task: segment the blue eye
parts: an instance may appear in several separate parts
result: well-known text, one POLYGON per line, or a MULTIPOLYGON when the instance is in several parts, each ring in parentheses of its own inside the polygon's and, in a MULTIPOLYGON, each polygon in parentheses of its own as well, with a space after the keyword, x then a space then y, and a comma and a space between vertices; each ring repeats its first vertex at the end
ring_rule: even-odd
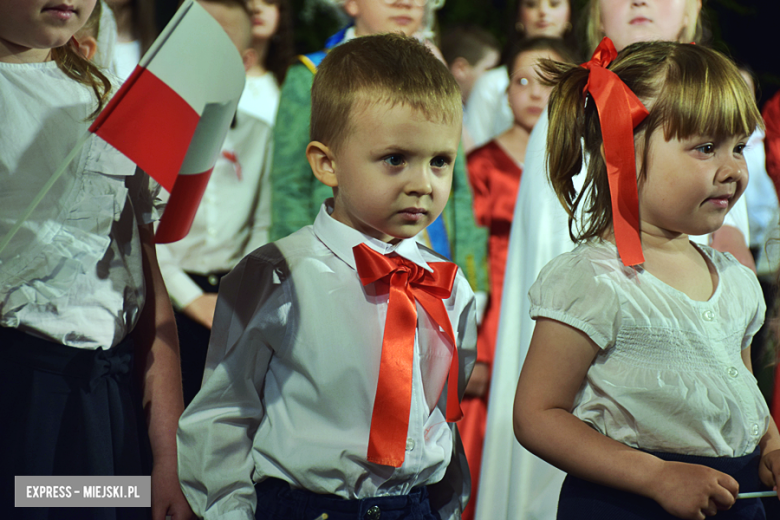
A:
POLYGON ((394 154, 386 157, 383 160, 385 163, 391 166, 396 167, 402 166, 404 163, 404 157, 398 154, 394 154))
POLYGON ((436 157, 432 159, 430 164, 435 168, 442 168, 446 167, 449 163, 448 159, 444 157, 436 157))

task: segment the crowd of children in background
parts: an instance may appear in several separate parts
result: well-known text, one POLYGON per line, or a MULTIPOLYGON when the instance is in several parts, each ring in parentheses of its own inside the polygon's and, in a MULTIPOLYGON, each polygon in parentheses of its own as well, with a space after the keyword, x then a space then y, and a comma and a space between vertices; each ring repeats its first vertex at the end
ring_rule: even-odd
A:
MULTIPOLYGON (((608 507, 616 518, 700 518, 730 507, 729 518, 771 518, 780 508, 769 501, 735 501, 736 489, 754 491, 780 481, 780 439, 751 372, 768 364, 780 248, 780 127, 780 92, 755 112, 756 77, 707 48, 699 0, 652 1, 570 0, 521 0, 501 39, 474 24, 439 28, 435 17, 442 0, 331 0, 350 22, 314 53, 295 55, 293 0, 196 0, 227 31, 247 70, 245 88, 191 229, 180 242, 153 246, 153 228, 168 194, 96 135, 0 257, 0 412, 21 420, 0 427, 0 517, 48 519, 46 510, 13 508, 13 475, 152 475, 152 510, 53 509, 51 518, 221 518, 307 520, 317 518, 527 519, 598 518, 608 507), (638 97, 631 134, 635 143, 642 244, 647 262, 633 270, 620 263, 628 251, 611 220, 619 217, 606 180, 615 136, 592 87, 597 67, 638 97), (691 160, 714 165, 710 181, 663 192, 656 179, 671 179, 669 157, 691 160), (661 83, 713 99, 712 117, 697 115, 648 86, 661 83), (636 342, 667 348, 663 362, 698 363, 706 375, 673 374, 636 342), (683 214, 693 193, 707 192, 707 215, 683 214), (693 400, 700 386, 707 395, 669 420, 672 404, 693 400), (722 341, 716 354, 692 350, 708 343, 694 334, 722 341), (716 367, 723 365, 740 389, 721 384, 716 367), (643 470, 670 478, 644 488, 643 470), (591 456, 567 453, 566 444, 582 442, 591 456), (682 245, 671 252, 654 242, 659 235, 682 245), (668 71, 696 69, 690 85, 668 71), (663 412, 646 405, 664 393, 663 412), (404 340, 413 355, 399 363, 404 340), (599 46, 587 68, 577 67, 599 46), (722 83, 702 81, 715 73, 722 83), (400 377, 410 388, 398 393, 400 377)), ((57 7, 0 0, 0 238, 161 31, 153 0, 81 0, 55 23, 45 17, 57 7)), ((780 420, 780 381, 771 410, 780 420)))

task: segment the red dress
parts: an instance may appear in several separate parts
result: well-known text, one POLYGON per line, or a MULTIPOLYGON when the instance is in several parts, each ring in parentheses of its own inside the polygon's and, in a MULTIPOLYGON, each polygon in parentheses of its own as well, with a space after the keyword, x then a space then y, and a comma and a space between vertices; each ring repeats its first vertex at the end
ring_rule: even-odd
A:
POLYGON ((765 143, 766 159, 766 170, 769 176, 775 184, 776 191, 780 194, 780 90, 770 100, 765 103, 762 114, 766 127, 765 143))
MULTIPOLYGON (((500 304, 509 244, 510 232, 522 169, 494 139, 469 153, 467 160, 469 179, 473 192, 474 214, 477 225, 489 228, 488 253, 490 284, 490 296, 478 335, 477 350, 477 362, 483 362, 492 368, 500 311, 500 304)), ((465 397, 462 406, 464 417, 458 424, 472 478, 472 493, 470 502, 463 515, 463 520, 471 520, 474 515, 486 424, 488 395, 481 397, 465 397)))
MULTIPOLYGON (((766 171, 774 183, 777 192, 780 193, 780 90, 764 105, 762 114, 766 127, 765 143, 766 161, 766 171)), ((771 411, 772 415, 776 422, 780 423, 780 363, 775 369, 774 388, 771 411)))

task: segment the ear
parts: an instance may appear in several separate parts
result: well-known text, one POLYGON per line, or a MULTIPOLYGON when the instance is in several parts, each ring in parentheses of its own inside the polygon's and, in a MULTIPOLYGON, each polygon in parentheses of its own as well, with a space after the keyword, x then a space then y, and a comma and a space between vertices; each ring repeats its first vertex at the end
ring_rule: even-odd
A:
POLYGON ((347 14, 353 19, 358 17, 360 13, 360 10, 356 0, 345 0, 343 7, 347 14))
POLYGON ((338 185, 335 157, 330 148, 323 144, 317 141, 311 141, 306 148, 306 156, 315 177, 321 182, 327 186, 335 189, 338 185))
POLYGON ((86 59, 91 61, 95 54, 97 50, 97 41, 94 37, 90 36, 86 36, 79 38, 73 38, 76 43, 78 52, 86 59))
POLYGON ((258 63, 258 55, 256 51, 252 48, 248 48, 241 54, 243 65, 244 63, 245 72, 248 72, 250 69, 252 67, 258 63))
POLYGON ((459 82, 463 80, 467 74, 468 71, 471 66, 467 60, 462 57, 456 57, 453 61, 449 66, 452 74, 456 79, 459 82))

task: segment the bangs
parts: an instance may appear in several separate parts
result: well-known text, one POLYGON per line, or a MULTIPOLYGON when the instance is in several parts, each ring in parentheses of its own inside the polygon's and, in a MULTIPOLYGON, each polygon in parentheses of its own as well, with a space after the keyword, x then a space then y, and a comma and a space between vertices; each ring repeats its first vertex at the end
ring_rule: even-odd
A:
POLYGON ((693 45, 676 48, 678 56, 669 61, 668 73, 659 87, 658 97, 652 109, 655 121, 663 121, 664 134, 667 141, 673 138, 684 139, 697 135, 707 136, 719 139, 733 135, 750 135, 758 128, 763 128, 763 122, 757 108, 754 96, 736 67, 727 57, 714 53, 702 53, 693 45))

